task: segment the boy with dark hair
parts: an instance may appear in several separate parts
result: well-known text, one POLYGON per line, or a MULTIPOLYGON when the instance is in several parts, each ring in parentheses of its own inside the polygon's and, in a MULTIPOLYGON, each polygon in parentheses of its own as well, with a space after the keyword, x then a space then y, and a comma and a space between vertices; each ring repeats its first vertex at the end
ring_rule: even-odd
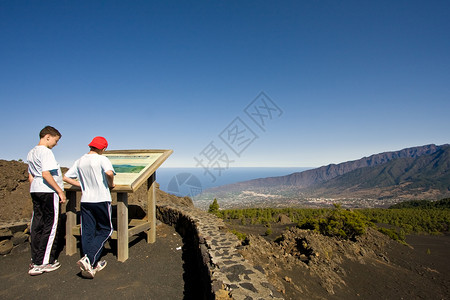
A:
POLYGON ((41 130, 39 135, 40 139, 39 143, 29 152, 27 156, 30 187, 30 192, 33 204, 33 214, 30 227, 31 239, 31 258, 32 262, 28 272, 31 275, 37 275, 47 272, 53 271, 59 268, 60 264, 56 259, 56 237, 59 215, 59 203, 65 203, 66 197, 63 188, 63 184, 60 166, 57 162, 51 149, 56 146, 61 136, 58 130, 50 126, 46 126, 41 130))
POLYGON ((104 244, 114 231, 111 222, 111 199, 110 188, 114 188, 114 178, 115 172, 109 159, 101 154, 107 149, 108 144, 105 138, 96 136, 89 145, 90 151, 75 162, 73 166, 69 169, 63 178, 63 180, 70 184, 81 187, 82 195, 80 203, 81 211, 81 238, 82 250, 85 255, 77 263, 81 270, 81 275, 86 278, 94 278, 95 274, 106 266, 106 260, 99 261, 104 245, 104 244), (77 177, 79 181, 75 180, 77 177))

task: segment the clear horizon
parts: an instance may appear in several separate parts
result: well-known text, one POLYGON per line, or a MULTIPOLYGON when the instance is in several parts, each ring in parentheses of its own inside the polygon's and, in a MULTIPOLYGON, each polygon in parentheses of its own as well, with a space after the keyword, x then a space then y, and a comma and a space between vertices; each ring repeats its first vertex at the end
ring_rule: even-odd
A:
POLYGON ((0 1, 0 8, 0 98, 2 102, 0 129, 4 142, 0 159, 24 161, 29 150, 38 143, 38 133, 46 125, 55 126, 63 135, 54 153, 61 165, 67 167, 88 150, 88 143, 96 136, 106 136, 111 149, 174 149, 173 153, 161 167, 233 168, 238 167, 317 167, 354 160, 374 154, 430 144, 449 144, 450 76, 450 1, 369 2, 351 1, 298 1, 154 2, 82 1, 72 2, 0 1))

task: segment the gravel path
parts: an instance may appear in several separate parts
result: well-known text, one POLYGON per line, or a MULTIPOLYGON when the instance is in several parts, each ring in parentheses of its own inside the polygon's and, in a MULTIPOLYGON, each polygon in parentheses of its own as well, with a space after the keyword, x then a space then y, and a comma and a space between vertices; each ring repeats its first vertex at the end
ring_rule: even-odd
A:
POLYGON ((76 263, 81 255, 66 256, 63 251, 58 259, 62 265, 57 271, 36 276, 31 276, 27 274, 30 257, 30 251, 27 242, 11 254, 0 257, 0 299, 133 299, 183 299, 185 291, 183 276, 184 272, 182 256, 183 252, 182 248, 183 244, 181 236, 170 226, 162 224, 157 227, 157 236, 155 244, 147 244, 145 238, 139 237, 130 242, 129 258, 125 263, 118 262, 111 250, 106 250, 106 255, 102 258, 107 260, 108 264, 105 269, 98 273, 93 280, 82 278, 76 263))

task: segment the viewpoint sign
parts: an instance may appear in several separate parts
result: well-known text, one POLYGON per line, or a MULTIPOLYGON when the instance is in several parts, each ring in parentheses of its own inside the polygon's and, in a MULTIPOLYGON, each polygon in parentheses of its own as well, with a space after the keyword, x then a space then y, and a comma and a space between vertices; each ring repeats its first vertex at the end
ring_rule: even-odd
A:
POLYGON ((104 154, 111 162, 116 173, 114 180, 116 186, 112 191, 124 191, 133 192, 141 186, 159 167, 173 152, 173 150, 113 150, 109 151, 105 151, 104 154))
MULTIPOLYGON (((107 157, 111 162, 116 173, 114 180, 115 186, 112 192, 133 192, 137 190, 161 165, 173 152, 173 150, 112 150, 108 151, 105 151, 103 155, 107 157)), ((66 190, 79 190, 79 188, 66 184, 66 190)))

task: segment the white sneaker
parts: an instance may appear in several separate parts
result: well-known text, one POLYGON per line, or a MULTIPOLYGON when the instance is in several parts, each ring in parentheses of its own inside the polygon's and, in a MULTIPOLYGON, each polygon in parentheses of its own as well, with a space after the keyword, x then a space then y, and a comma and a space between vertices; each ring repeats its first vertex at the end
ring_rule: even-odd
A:
POLYGON ((95 272, 90 263, 89 259, 86 254, 85 256, 78 261, 77 264, 80 267, 81 271, 81 275, 86 278, 90 278, 90 279, 94 278, 95 274, 95 272))
POLYGON ((90 263, 89 259, 86 254, 85 256, 80 259, 77 263, 77 264, 83 272, 83 270, 86 270, 91 266, 90 263))
POLYGON ((28 274, 32 276, 39 275, 44 273, 43 267, 45 266, 41 265, 30 264, 28 274))
POLYGON ((100 271, 105 268, 107 264, 106 260, 103 260, 98 262, 96 267, 94 269, 95 273, 100 271))
POLYGON ((88 270, 82 270, 81 273, 82 277, 90 279, 93 279, 95 275, 95 271, 92 267, 88 270))
POLYGON ((58 269, 61 265, 56 259, 53 264, 48 264, 43 266, 42 271, 45 272, 50 272, 58 269))

